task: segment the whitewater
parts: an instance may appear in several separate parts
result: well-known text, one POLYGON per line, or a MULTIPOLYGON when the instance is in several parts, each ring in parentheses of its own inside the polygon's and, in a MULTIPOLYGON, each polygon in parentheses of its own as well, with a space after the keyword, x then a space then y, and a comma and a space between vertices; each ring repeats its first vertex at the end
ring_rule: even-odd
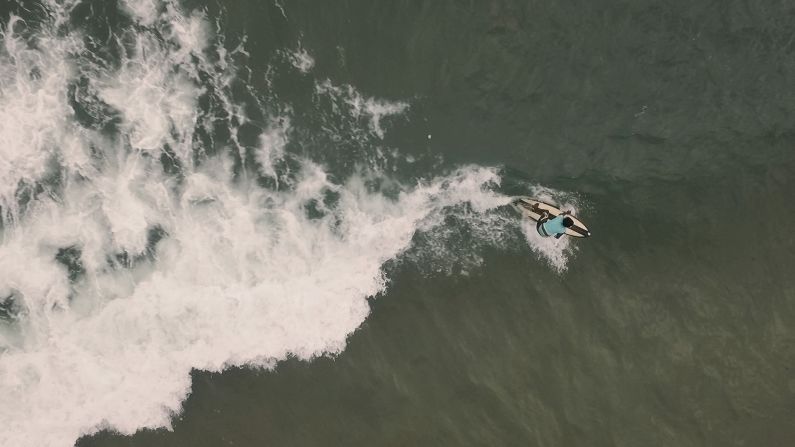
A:
MULTIPOLYGON (((79 0, 43 2, 43 19, 35 23, 13 14, 2 26, 0 57, 0 206, 2 213, 0 272, 0 446, 70 446, 81 436, 106 428, 129 435, 143 428, 168 427, 189 393, 191 369, 218 371, 233 366, 272 368, 282 359, 337 355, 370 312, 368 299, 383 293, 389 284, 384 264, 407 257, 415 260, 456 255, 441 248, 452 215, 487 244, 505 244, 499 235, 520 225, 505 209, 511 198, 500 192, 500 170, 470 165, 409 182, 398 181, 373 160, 403 156, 380 147, 391 122, 411 107, 410 101, 391 101, 366 96, 351 86, 317 78, 312 95, 349 123, 358 140, 374 150, 344 174, 331 170, 331 158, 314 157, 321 149, 299 147, 289 104, 268 104, 271 99, 248 88, 249 102, 258 104, 257 146, 242 142, 238 132, 253 121, 251 109, 233 93, 241 82, 240 63, 248 54, 244 44, 228 49, 219 24, 200 10, 186 11, 175 1, 127 0, 118 5, 131 24, 113 32, 107 42, 99 42, 70 20, 79 0), (424 253, 412 243, 420 233, 428 243, 424 253)), ((556 270, 564 270, 572 249, 567 242, 544 241, 525 223, 526 243, 556 270)), ((282 54, 298 76, 310 76, 314 63, 309 52, 299 46, 282 54)))

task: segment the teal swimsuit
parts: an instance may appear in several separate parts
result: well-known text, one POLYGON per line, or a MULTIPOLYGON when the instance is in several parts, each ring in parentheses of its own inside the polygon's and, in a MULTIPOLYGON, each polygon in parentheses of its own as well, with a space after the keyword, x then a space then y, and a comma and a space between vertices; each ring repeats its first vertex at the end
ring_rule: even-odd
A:
POLYGON ((565 216, 561 214, 555 218, 544 221, 539 221, 537 228, 540 235, 544 237, 555 236, 559 234, 563 234, 566 232, 566 228, 563 223, 565 216))

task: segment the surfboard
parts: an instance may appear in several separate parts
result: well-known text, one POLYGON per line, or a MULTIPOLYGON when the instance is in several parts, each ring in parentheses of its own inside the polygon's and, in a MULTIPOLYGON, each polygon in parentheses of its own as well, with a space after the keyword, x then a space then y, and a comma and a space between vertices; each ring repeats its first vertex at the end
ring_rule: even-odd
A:
MULTIPOLYGON (((556 217, 564 211, 553 205, 528 197, 519 197, 510 204, 526 217, 536 222, 541 218, 546 210, 552 218, 556 217)), ((567 228, 565 234, 574 237, 589 237, 591 234, 583 222, 573 215, 567 215, 575 222, 571 227, 567 228)))

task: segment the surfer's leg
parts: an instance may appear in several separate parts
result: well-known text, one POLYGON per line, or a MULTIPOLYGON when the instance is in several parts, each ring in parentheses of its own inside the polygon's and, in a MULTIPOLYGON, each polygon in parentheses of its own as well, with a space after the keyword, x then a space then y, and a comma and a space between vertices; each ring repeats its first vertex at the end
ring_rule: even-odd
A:
POLYGON ((546 220, 547 219, 542 219, 537 222, 537 232, 543 237, 547 237, 549 236, 544 229, 543 224, 546 220))

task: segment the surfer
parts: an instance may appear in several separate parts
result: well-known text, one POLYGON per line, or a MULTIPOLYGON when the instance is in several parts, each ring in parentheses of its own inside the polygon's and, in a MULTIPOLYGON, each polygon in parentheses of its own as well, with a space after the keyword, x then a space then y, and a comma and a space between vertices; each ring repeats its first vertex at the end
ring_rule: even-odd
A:
POLYGON ((572 215, 570 211, 564 211, 557 207, 530 197, 519 197, 510 204, 525 217, 537 223, 536 227, 539 234, 543 237, 549 237, 553 236, 558 239, 565 234, 572 237, 588 237, 591 235, 587 228, 580 219, 572 215))
POLYGON ((557 239, 561 238, 565 233, 567 228, 573 227, 574 222, 571 218, 567 216, 570 212, 566 211, 554 218, 550 219, 550 213, 543 209, 542 214, 537 223, 537 232, 543 237, 548 237, 553 236, 557 239))

